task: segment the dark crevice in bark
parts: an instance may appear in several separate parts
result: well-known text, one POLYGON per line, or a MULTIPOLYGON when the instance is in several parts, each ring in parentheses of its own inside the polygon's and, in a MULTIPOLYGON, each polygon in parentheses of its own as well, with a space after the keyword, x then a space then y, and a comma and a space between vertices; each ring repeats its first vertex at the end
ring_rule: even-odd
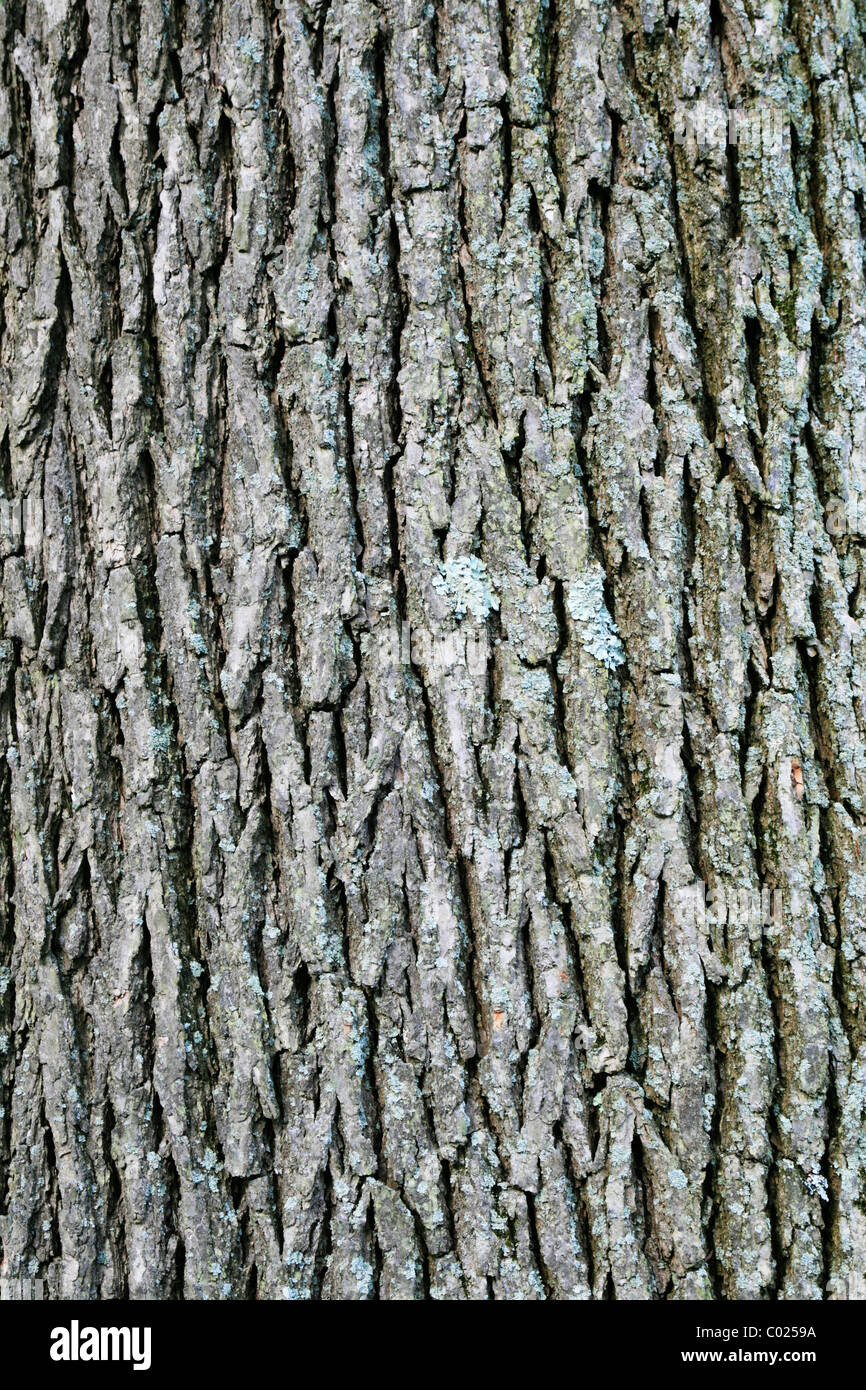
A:
MULTIPOLYGON (((499 425, 492 387, 485 364, 485 349, 481 341, 480 330, 473 318, 471 291, 467 284, 462 252, 468 251, 471 239, 466 220, 465 205, 466 190, 457 172, 459 182, 458 211, 458 222, 462 243, 457 255, 457 271, 472 361, 486 411, 498 430, 499 425)), ((466 137, 466 115, 465 110, 457 137, 456 148, 466 137)), ((468 375, 469 389, 474 383, 471 371, 468 375)), ((459 172, 460 164, 459 159, 455 158, 454 169, 459 172)))
POLYGON ((49 1230, 45 1232, 43 1223, 43 1234, 41 1244, 47 1248, 48 1259, 46 1266, 39 1270, 42 1277, 61 1256, 63 1251, 59 1221, 59 1189, 58 1168, 53 1133, 47 1116, 44 1089, 40 1087, 39 1129, 41 1133, 45 1149, 46 1171, 48 1178, 47 1189, 45 1193, 43 1210, 47 1209, 49 1213, 49 1230))
MULTIPOLYGON (((778 1153, 780 1145, 777 1122, 769 1117, 779 1115, 783 1072, 780 1054, 781 1007, 775 975, 775 965, 766 932, 762 932, 761 955, 764 973, 769 986, 769 999, 773 1020, 773 1046, 774 1062, 772 1096, 768 1120, 768 1137, 774 1155, 778 1153)), ((769 882, 764 863, 764 824, 769 778, 765 767, 759 789, 752 804, 753 823, 755 828, 756 862, 759 882, 763 884, 769 882)), ((786 1258, 778 1225, 771 1217, 770 1232, 774 1270, 774 1279, 768 1290, 771 1296, 783 1286, 786 1258)), ((768 1192, 771 1212, 778 1209, 777 1189, 778 1185, 778 1172, 774 1157, 768 1173, 768 1192)))
POLYGON ((545 1300, 554 1297, 550 1272, 543 1258, 538 1233, 536 1211, 536 1200, 534 1194, 527 1192, 526 1196, 529 1237, 534 1261, 543 1290, 545 1300))
POLYGON ((116 1123, 114 1111, 110 1100, 106 1095, 103 1113, 102 1143, 103 1159, 108 1177, 107 1207, 105 1214, 105 1227, 114 1237, 114 1243, 121 1261, 119 1297, 128 1297, 128 1285, 125 1219, 124 1215, 122 1183, 113 1154, 113 1140, 116 1123))

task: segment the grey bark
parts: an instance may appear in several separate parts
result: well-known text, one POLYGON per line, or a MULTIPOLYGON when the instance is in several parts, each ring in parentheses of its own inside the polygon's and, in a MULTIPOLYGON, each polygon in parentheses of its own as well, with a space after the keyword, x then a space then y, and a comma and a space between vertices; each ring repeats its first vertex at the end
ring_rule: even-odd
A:
POLYGON ((0 1276, 39 1275, 56 1296, 214 1298, 848 1299, 866 1296, 866 744, 863 526, 866 504, 866 79, 864 9, 849 0, 319 0, 8 0, 0 6, 0 481, 3 497, 0 681, 0 1276), (701 883, 723 907, 700 911, 701 883))

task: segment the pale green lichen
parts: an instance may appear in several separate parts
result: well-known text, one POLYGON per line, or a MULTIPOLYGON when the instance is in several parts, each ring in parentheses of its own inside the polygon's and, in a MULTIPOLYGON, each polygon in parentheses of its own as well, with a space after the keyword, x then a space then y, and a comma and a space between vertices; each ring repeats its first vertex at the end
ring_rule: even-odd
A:
POLYGON ((594 657, 609 669, 614 670, 625 661, 625 654, 616 625, 605 603, 604 590, 604 575, 600 566, 594 565, 587 573, 571 582, 566 592, 566 604, 569 615, 577 627, 582 646, 594 657))
POLYGON ((493 589, 485 565, 476 555, 451 557, 440 565, 440 574, 433 578, 433 587, 449 600, 456 617, 463 618, 468 611, 480 622, 484 622, 490 612, 499 608, 499 599, 493 589))

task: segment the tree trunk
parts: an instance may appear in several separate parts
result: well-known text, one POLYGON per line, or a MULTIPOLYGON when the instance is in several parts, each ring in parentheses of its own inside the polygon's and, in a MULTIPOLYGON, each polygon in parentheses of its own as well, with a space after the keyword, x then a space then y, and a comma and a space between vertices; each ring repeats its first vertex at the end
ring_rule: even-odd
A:
POLYGON ((42 1277, 53 1296, 160 1298, 848 1299, 866 1297, 866 590, 860 585, 866 510, 866 105, 865 16, 857 0, 381 0, 5 0, 0 101, 2 612, 0 732, 0 1275, 42 1277))

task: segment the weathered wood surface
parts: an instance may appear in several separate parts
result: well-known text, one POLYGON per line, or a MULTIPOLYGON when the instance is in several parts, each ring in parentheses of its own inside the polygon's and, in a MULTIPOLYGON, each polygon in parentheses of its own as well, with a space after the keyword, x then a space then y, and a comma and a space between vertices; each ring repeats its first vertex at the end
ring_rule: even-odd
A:
POLYGON ((866 73, 863 7, 848 0, 382 0, 7 0, 0 8, 0 482, 3 498, 0 676, 0 1275, 40 1275, 55 1295, 212 1298, 861 1298, 866 1296, 866 634, 861 576, 866 515, 866 73), (695 883, 713 888, 724 912, 689 907, 695 883))

